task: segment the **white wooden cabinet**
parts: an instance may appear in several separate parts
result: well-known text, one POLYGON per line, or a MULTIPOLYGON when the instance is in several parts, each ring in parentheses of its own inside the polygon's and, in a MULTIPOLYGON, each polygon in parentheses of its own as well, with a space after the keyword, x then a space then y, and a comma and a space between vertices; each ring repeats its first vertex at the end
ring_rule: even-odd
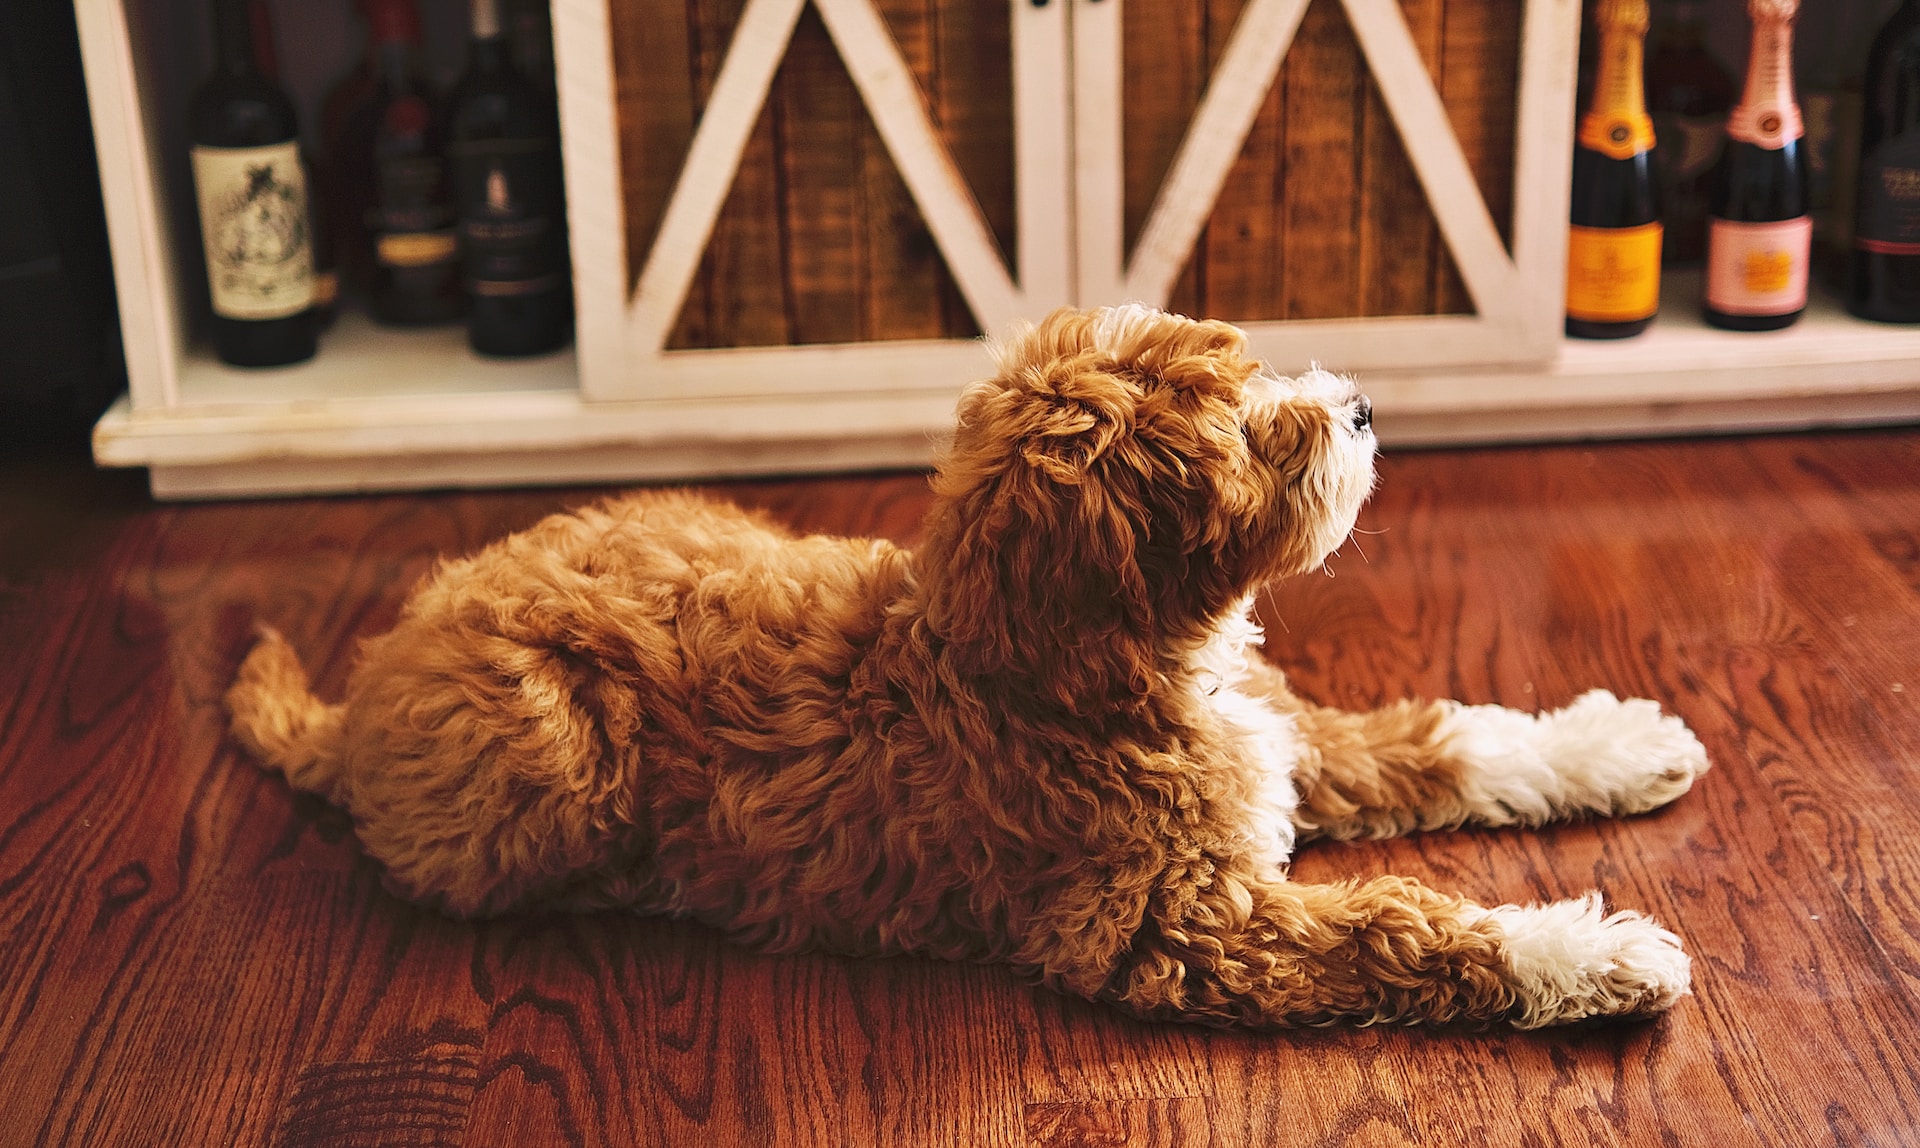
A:
MULTIPOLYGON (((629 267, 613 51, 607 0, 553 0, 578 318, 576 347, 539 360, 495 363, 467 353, 460 331, 393 332, 347 314, 310 364, 267 372, 227 369, 186 338, 179 260, 166 223, 167 204, 186 191, 167 182, 154 71, 165 66, 141 35, 142 13, 167 0, 77 0, 128 357, 131 391, 97 426, 94 451, 102 465, 149 466, 156 495, 175 497, 642 479, 925 465, 949 424, 957 388, 985 370, 985 352, 968 338, 669 350, 669 334, 803 5, 812 2, 977 326, 990 333, 1063 303, 1166 302, 1307 8, 1307 0, 1253 0, 1244 8, 1129 251, 1122 224, 1121 0, 1009 0, 1017 250, 1004 259, 961 169, 943 147, 907 66, 871 0, 747 0, 652 243, 629 267)), ((1711 332, 1697 322, 1697 283, 1671 279, 1653 331, 1614 345, 1559 338, 1578 2, 1526 0, 1517 89, 1510 244, 1503 240, 1395 0, 1312 0, 1342 6, 1473 305, 1473 314, 1248 322, 1260 352, 1287 370, 1316 360, 1361 376, 1388 444, 1558 438, 1920 418, 1920 331, 1856 323, 1822 300, 1796 328, 1760 335, 1711 332)))

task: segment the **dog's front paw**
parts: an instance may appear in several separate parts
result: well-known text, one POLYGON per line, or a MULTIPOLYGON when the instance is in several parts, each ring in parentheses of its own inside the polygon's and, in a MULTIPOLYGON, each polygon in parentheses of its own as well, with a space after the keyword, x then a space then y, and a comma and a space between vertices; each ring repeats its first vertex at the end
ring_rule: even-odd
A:
POLYGON ((1530 907, 1504 906, 1488 911, 1502 932, 1501 951, 1507 977, 1518 999, 1512 1022, 1518 1028, 1535 1028, 1592 1018, 1648 1015, 1665 1011, 1690 991, 1690 962, 1677 937, 1647 917, 1627 910, 1606 915, 1596 892, 1584 898, 1530 907))
POLYGON ((1569 807, 1600 813, 1629 814, 1644 812, 1665 805, 1688 791, 1696 778, 1710 767, 1702 744, 1678 718, 1662 713, 1657 703, 1644 699, 1620 700, 1606 690, 1592 690, 1564 708, 1543 716, 1539 724, 1540 750, 1566 790, 1563 799, 1569 807))

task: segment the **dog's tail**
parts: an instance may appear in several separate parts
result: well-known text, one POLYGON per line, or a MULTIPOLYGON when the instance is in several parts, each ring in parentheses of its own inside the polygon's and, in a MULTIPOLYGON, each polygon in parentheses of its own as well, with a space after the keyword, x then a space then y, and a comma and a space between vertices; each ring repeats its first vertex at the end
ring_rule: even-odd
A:
POLYGON ((281 771, 295 789, 316 793, 336 805, 347 805, 342 748, 344 706, 324 704, 311 693, 308 677, 291 645, 277 632, 262 625, 257 642, 246 657, 225 697, 235 737, 263 766, 281 771))

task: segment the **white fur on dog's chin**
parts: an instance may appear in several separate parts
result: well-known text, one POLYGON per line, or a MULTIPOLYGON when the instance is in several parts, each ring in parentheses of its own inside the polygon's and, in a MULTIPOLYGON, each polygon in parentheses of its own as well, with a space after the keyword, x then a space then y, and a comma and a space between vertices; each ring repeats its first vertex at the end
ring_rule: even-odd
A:
POLYGON ((1703 746, 1678 718, 1662 714, 1656 703, 1643 699, 1620 700, 1606 690, 1592 690, 1561 710, 1537 716, 1497 706, 1460 706, 1453 711, 1441 733, 1452 754, 1467 767, 1461 782, 1461 798, 1469 819, 1488 825, 1539 825, 1557 817, 1580 813, 1629 814, 1655 809, 1680 797, 1709 766, 1703 746))
POLYGON ((1507 976, 1521 1003, 1512 1024, 1527 1029, 1598 1017, 1637 1015, 1664 1011, 1690 992, 1690 961, 1678 937, 1642 914, 1626 911, 1605 915, 1598 892, 1579 899, 1527 907, 1508 905, 1486 911, 1502 933, 1501 949, 1507 976))

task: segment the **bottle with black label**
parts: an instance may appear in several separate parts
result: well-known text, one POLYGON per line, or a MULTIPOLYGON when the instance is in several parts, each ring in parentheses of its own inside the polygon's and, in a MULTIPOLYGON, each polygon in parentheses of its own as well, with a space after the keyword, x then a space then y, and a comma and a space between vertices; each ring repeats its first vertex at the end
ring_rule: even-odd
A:
POLYGON ((1567 335, 1588 338, 1621 338, 1643 332, 1657 313, 1663 231, 1652 162, 1655 137, 1643 94, 1642 53, 1649 17, 1647 0, 1600 0, 1594 21, 1600 38, 1595 81, 1588 111, 1580 118, 1574 154, 1565 328, 1567 335))
POLYGON ((468 66, 451 99, 448 149, 458 210, 458 233, 464 282, 471 299, 468 322, 470 346, 484 355, 514 356, 538 354, 563 346, 571 336, 572 302, 556 112, 542 90, 514 67, 501 25, 498 0, 473 0, 468 66))
POLYGON ((1715 175, 1710 211, 1704 317, 1709 324, 1727 329, 1753 331, 1783 328, 1795 322, 1805 310, 1808 294, 1812 234, 1808 174, 1803 148, 1804 126, 1793 88, 1792 31, 1799 0, 1748 0, 1753 29, 1744 91, 1728 119, 1725 149, 1715 175))
POLYGON ((452 193, 446 169, 444 119, 416 63, 421 31, 414 0, 368 0, 364 8, 369 21, 374 91, 347 128, 347 146, 358 152, 351 167, 369 181, 365 228, 369 243, 365 264, 369 269, 369 307, 376 320, 406 326, 455 320, 467 307, 461 285, 452 193))
POLYGON ((255 60, 248 0, 213 0, 216 59, 214 73, 194 92, 188 113, 194 186, 213 313, 213 334, 218 356, 229 364, 252 367, 282 365, 306 360, 315 354, 314 271, 307 184, 293 107, 286 94, 262 75, 255 60))
POLYGON ((1848 308, 1856 316, 1884 322, 1920 322, 1920 0, 1906 0, 1875 38, 1869 54, 1863 98, 1861 142, 1848 308))

